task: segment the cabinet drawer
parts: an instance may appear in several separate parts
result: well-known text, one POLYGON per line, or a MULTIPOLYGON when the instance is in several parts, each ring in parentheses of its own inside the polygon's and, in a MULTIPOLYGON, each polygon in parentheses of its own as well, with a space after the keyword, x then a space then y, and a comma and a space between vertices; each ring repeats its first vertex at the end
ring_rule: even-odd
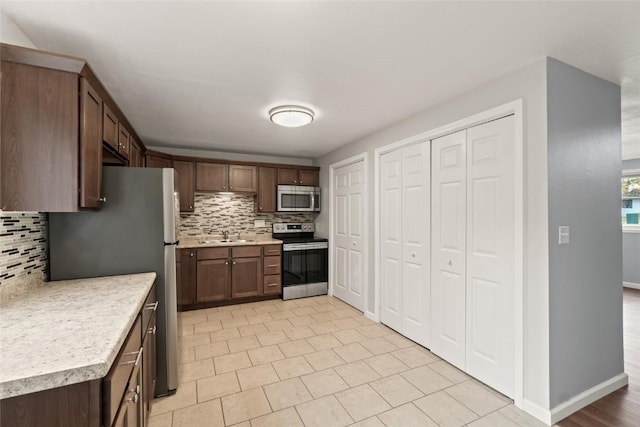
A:
POLYGON ((197 249, 197 260, 210 259, 223 259, 229 257, 229 247, 211 247, 209 248, 201 248, 197 249))
POLYGON ((266 256, 281 255, 281 251, 282 245, 278 244, 274 245, 264 245, 263 248, 263 252, 264 256, 266 256))
POLYGON ((266 295, 278 294, 281 293, 282 286, 281 285, 281 275, 265 275, 263 282, 263 294, 266 295))
POLYGON ((262 255, 260 246, 245 246, 241 247, 232 247, 232 258, 260 257, 262 255))
POLYGON ((263 269, 264 275, 277 275, 281 273, 281 256, 265 256, 264 259, 263 269))
POLYGON ((154 314, 157 310, 158 305, 158 301, 156 295, 156 289, 155 284, 150 291, 142 309, 142 327, 143 335, 146 334, 150 322, 154 314))
POLYGON ((123 397, 132 372, 136 366, 140 365, 141 361, 141 323, 141 317, 138 316, 119 354, 116 358, 108 374, 104 379, 103 384, 104 425, 111 425, 115 417, 123 397))

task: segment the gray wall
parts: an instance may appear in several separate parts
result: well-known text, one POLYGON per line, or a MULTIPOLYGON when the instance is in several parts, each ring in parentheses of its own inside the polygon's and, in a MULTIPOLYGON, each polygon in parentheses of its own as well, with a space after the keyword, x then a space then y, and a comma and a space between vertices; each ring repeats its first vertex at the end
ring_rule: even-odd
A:
MULTIPOLYGON (((629 283, 640 285, 640 233, 636 232, 623 232, 622 245, 623 243, 623 281, 629 283)), ((623 170, 640 170, 640 159, 635 159, 631 160, 624 160, 622 163, 623 170)))
POLYGON ((620 87, 550 58, 547 65, 549 226, 550 404, 551 408, 623 372, 622 311, 622 246, 620 228, 621 108, 620 87), (569 225, 571 229, 571 244, 558 246, 558 229, 559 225, 569 225))
MULTIPOLYGON (((518 99, 523 99, 525 126, 524 132, 525 168, 524 208, 527 213, 525 220, 525 322, 524 399, 541 408, 549 408, 548 385, 548 308, 547 169, 546 110, 546 60, 542 58, 522 68, 511 72, 474 89, 461 88, 461 95, 398 123, 338 149, 318 159, 315 164, 321 166, 322 206, 329 206, 329 168, 331 164, 365 152, 368 159, 367 188, 368 202, 367 213, 368 259, 368 293, 367 310, 374 311, 375 250, 374 159, 375 149, 436 128, 518 99)), ((329 208, 319 214, 316 222, 318 234, 329 237, 329 208)))

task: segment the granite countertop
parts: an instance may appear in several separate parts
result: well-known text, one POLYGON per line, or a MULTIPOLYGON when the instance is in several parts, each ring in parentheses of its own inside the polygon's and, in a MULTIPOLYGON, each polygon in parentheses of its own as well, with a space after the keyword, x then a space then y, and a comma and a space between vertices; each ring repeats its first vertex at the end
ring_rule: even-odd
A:
POLYGON ((62 386, 102 378, 107 374, 127 336, 156 278, 156 272, 138 274, 62 281, 48 282, 5 300, 0 305, 0 399, 12 397, 62 386))
POLYGON ((269 235, 244 234, 236 235, 238 234, 229 236, 236 241, 226 242, 223 241, 223 235, 204 235, 192 236, 188 235, 184 236, 180 236, 178 248, 218 247, 255 245, 283 244, 281 240, 274 239, 269 235))

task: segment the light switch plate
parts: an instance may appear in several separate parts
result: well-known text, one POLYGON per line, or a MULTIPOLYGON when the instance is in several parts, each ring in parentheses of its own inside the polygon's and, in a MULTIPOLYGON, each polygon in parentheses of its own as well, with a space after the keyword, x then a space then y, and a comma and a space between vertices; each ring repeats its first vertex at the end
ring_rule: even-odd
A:
POLYGON ((558 243, 561 245, 570 243, 570 227, 568 226, 559 226, 558 231, 559 232, 558 237, 558 243))
POLYGON ((254 223, 254 227, 259 228, 267 227, 266 226, 266 221, 264 220, 255 220, 254 223))

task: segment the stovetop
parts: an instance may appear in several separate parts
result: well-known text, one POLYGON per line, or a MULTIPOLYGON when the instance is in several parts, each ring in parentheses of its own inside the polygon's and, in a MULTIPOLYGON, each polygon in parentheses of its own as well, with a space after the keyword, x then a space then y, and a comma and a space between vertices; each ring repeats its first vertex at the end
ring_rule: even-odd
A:
POLYGON ((315 228, 313 223, 273 223, 273 238, 281 240, 286 244, 299 243, 329 242, 327 238, 314 237, 315 228))
POLYGON ((324 238, 316 237, 277 237, 277 235, 272 236, 277 239, 282 240, 284 244, 297 243, 301 243, 322 242, 328 242, 328 239, 324 238))

